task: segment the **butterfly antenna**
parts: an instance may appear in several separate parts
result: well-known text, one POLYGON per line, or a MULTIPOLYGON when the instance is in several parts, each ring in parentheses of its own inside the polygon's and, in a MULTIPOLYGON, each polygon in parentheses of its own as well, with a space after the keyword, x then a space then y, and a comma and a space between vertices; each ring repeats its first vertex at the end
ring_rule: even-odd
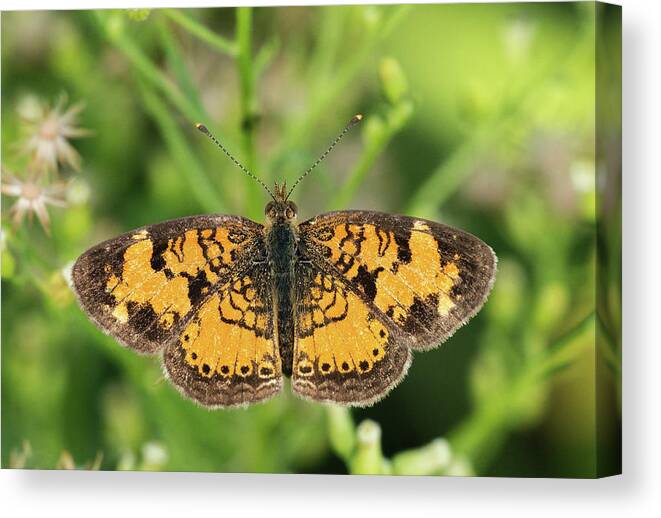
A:
POLYGON ((217 145, 232 162, 248 176, 256 181, 267 191, 271 198, 275 200, 275 197, 273 193, 263 181, 252 173, 231 154, 216 138, 209 130, 206 126, 198 122, 195 126, 198 130, 204 134, 217 145))
POLYGON ((285 199, 288 199, 298 184, 322 162, 352 127, 359 123, 363 118, 363 114, 355 114, 352 118, 323 154, 299 177, 292 186, 285 199))

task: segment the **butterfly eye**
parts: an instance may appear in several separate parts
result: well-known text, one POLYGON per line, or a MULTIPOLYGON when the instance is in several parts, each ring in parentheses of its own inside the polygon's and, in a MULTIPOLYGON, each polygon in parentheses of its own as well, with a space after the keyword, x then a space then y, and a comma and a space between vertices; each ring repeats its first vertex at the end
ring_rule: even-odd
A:
POLYGON ((292 202, 288 202, 288 203, 285 210, 285 215, 287 219, 292 219, 296 216, 297 212, 297 208, 295 204, 292 202))
POLYGON ((266 206, 265 211, 265 213, 268 217, 272 219, 276 218, 277 214, 277 212, 275 206, 273 202, 271 202, 266 206))

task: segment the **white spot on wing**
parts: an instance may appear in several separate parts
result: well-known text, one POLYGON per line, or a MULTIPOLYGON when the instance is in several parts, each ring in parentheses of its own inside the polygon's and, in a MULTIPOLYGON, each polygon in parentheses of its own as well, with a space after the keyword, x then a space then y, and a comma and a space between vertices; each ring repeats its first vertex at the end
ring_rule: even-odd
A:
POLYGON ((416 220, 413 227, 415 230, 426 231, 430 230, 429 226, 423 221, 419 220, 416 220))

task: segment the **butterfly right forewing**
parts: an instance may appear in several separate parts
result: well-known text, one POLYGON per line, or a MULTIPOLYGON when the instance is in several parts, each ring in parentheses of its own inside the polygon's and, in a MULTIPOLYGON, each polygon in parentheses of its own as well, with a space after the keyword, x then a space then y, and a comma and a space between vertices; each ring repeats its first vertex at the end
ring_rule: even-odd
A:
POLYGON ((496 257, 492 249, 478 238, 466 232, 442 224, 416 218, 366 211, 339 211, 318 216, 300 225, 300 231, 305 241, 308 252, 321 267, 343 279, 377 310, 386 322, 401 333, 407 346, 416 349, 428 349, 445 341, 462 325, 478 312, 486 300, 495 279, 496 257))

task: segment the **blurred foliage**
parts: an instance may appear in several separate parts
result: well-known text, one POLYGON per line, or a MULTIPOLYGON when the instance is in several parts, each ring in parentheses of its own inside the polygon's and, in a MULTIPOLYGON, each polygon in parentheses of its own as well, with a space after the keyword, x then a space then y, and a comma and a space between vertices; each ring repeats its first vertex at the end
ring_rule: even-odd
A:
MULTIPOLYGON (((2 465, 12 467, 218 471, 551 476, 592 476, 595 472, 595 196, 595 5, 588 3, 521 4, 97 11, 2 13, 2 161, 3 169, 2 282, 2 465), (417 356, 406 378, 384 401, 368 409, 348 410, 299 401, 286 389, 273 401, 244 410, 207 411, 184 399, 163 379, 157 359, 140 358, 97 330, 76 305, 62 273, 82 251, 104 239, 145 224, 202 212, 230 212, 261 220, 265 194, 194 130, 193 122, 205 122, 237 157, 267 182, 296 179, 354 112, 366 114, 365 120, 295 193, 303 219, 330 208, 364 208, 426 217, 466 229, 493 246, 500 258, 498 279, 486 308, 441 348, 417 356), (20 150, 30 138, 44 138, 43 117, 56 112, 78 107, 74 127, 89 130, 87 135, 61 135, 81 155, 81 168, 62 155, 53 170, 35 171, 34 155, 20 150), (17 225, 7 221, 9 209, 23 200, 43 200, 50 235, 27 217, 44 215, 30 204, 17 225), (57 184, 63 208, 45 197, 57 184), (36 129, 27 123, 37 106, 41 110, 36 129)), ((616 263, 606 342, 611 367, 605 387, 619 401, 619 305, 616 263)))

